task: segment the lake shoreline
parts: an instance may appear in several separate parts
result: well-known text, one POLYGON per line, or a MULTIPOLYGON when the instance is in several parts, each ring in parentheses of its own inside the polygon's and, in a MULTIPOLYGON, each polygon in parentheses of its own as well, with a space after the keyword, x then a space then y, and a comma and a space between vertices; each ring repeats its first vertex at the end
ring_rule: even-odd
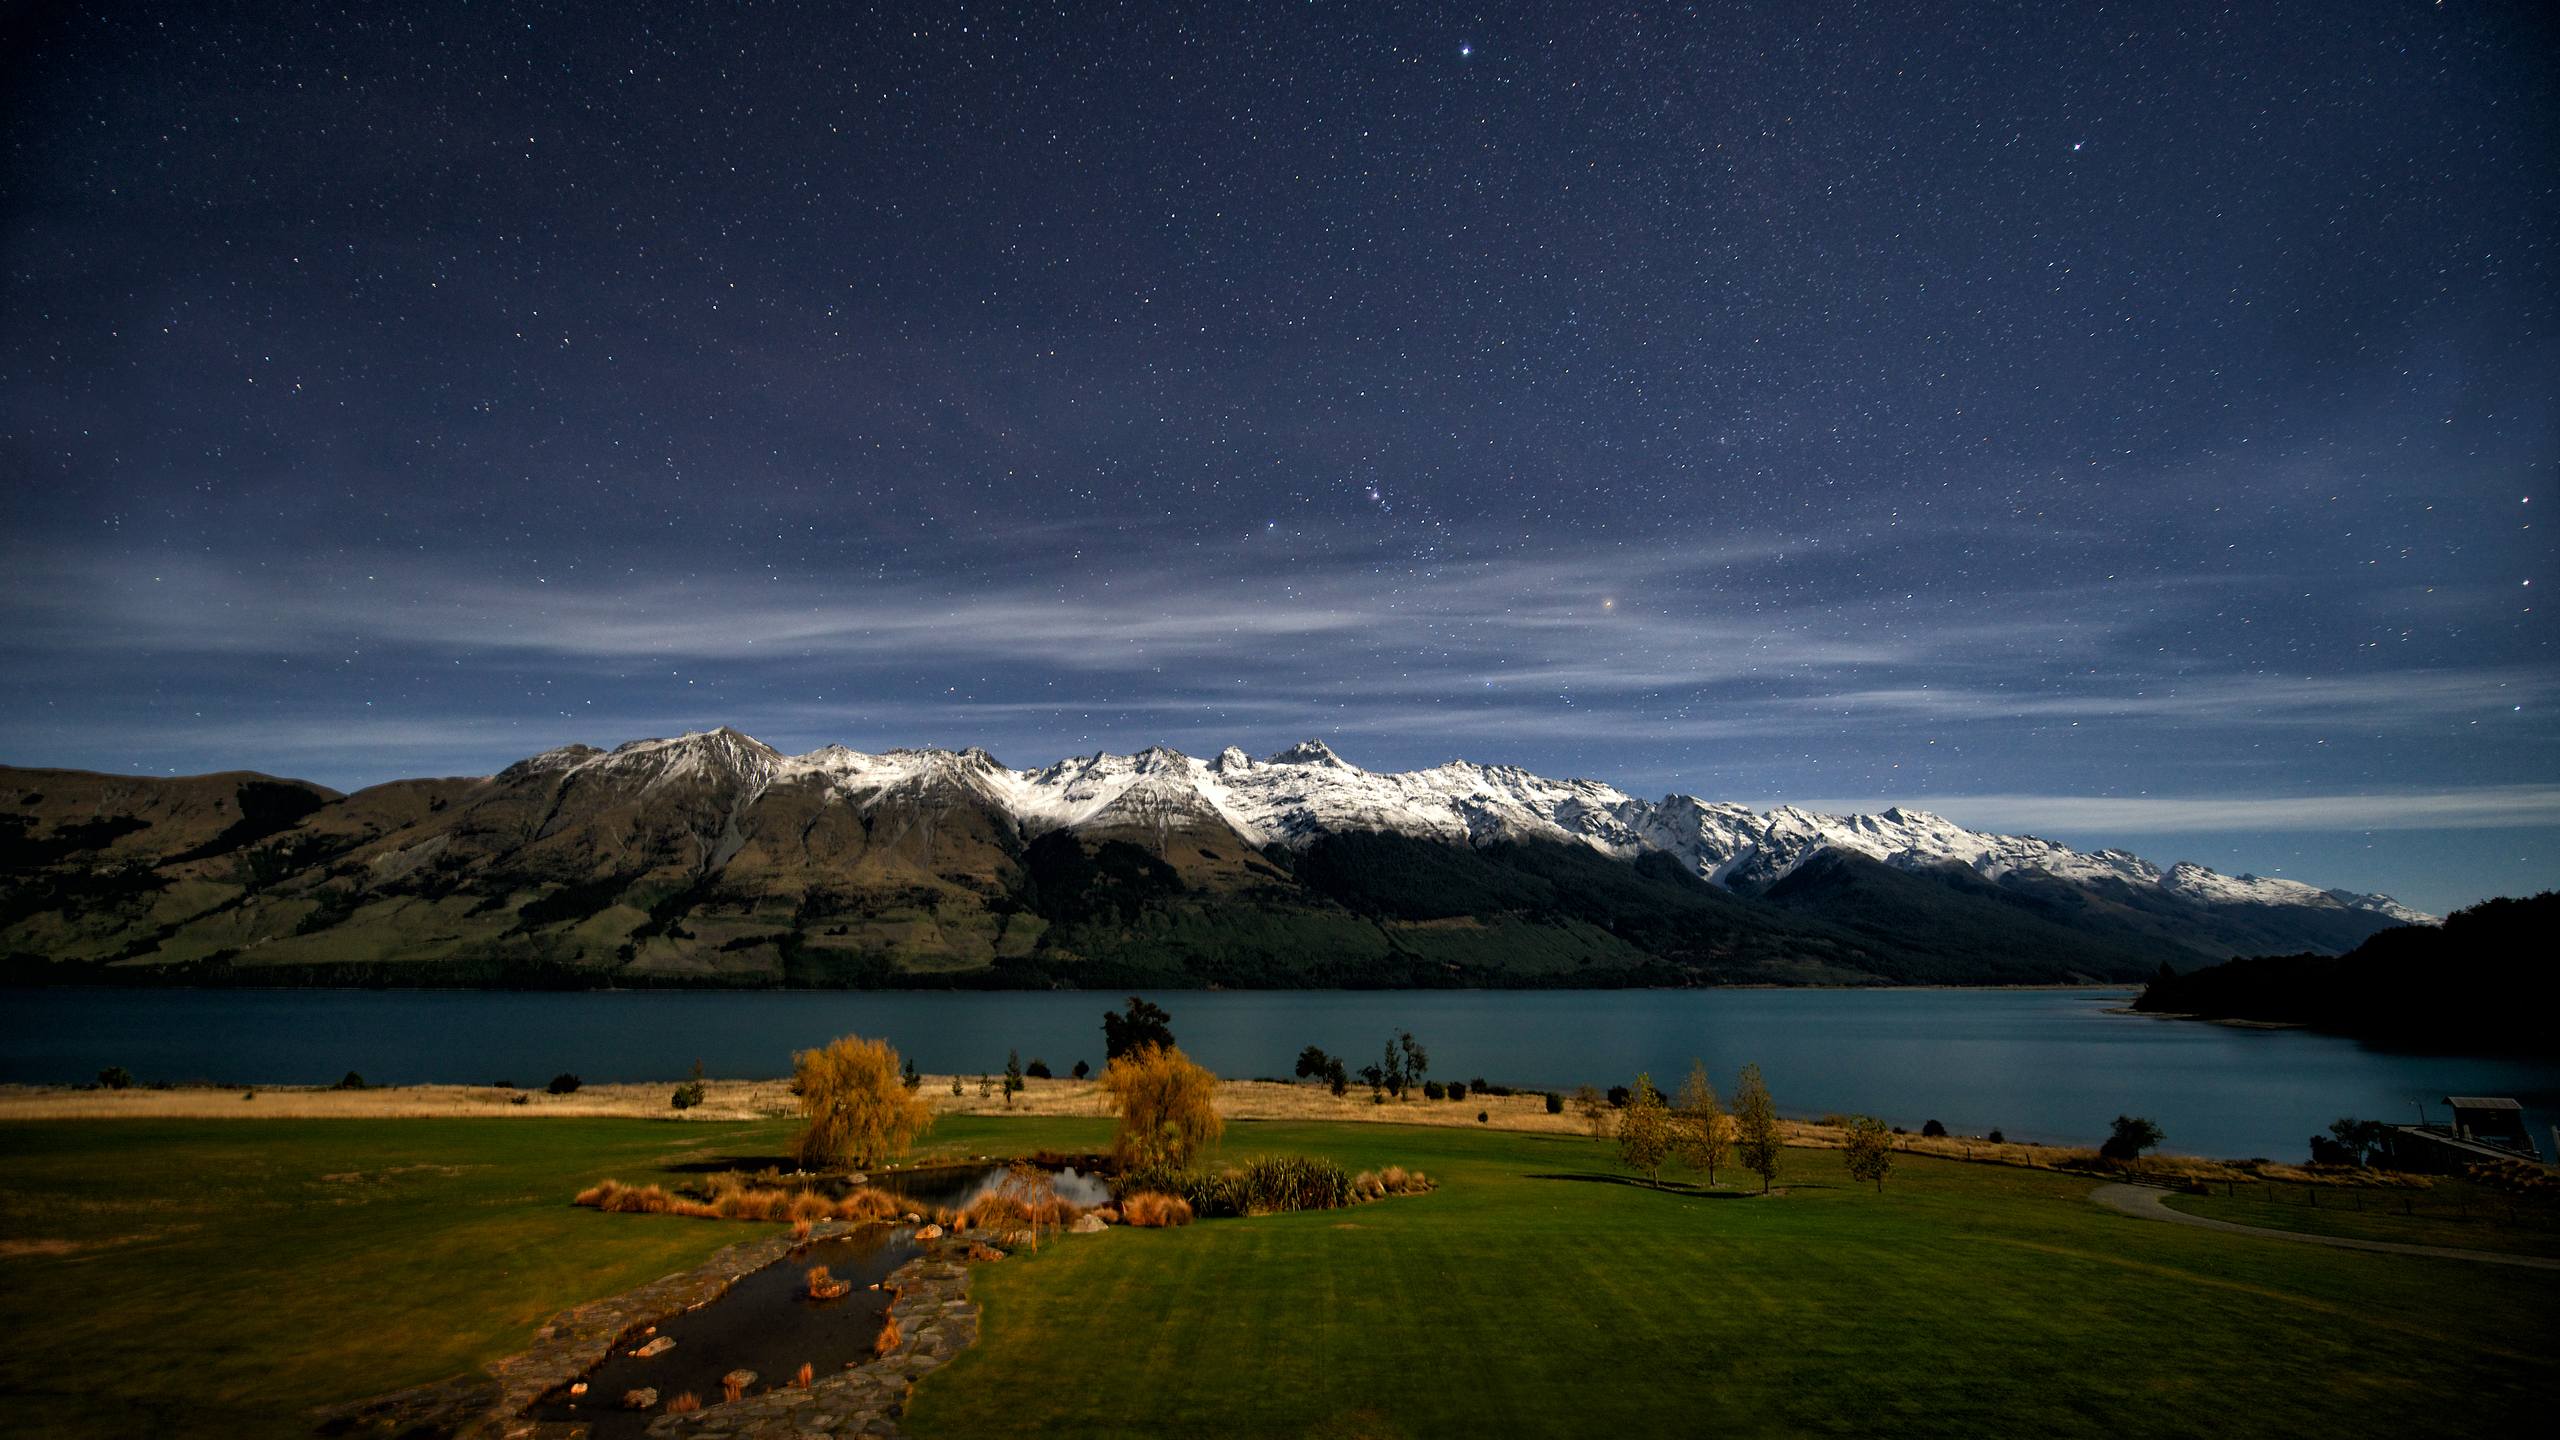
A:
MULTIPOLYGON (((1867 1113, 1917 1132, 1934 1120, 1955 1133, 2092 1144, 2119 1113, 2151 1117, 2182 1153, 2288 1156, 2340 1115, 2398 1118, 2414 1093, 2516 1095, 2537 1132, 2560 1115, 2560 1064, 2498 1058, 2390 1054, 2316 1031, 2138 1023, 2121 988, 1734 988, 1713 990, 1152 992, 1191 1058, 1236 1082, 1289 1080, 1304 1049, 1317 1046, 1355 1074, 1407 1031, 1429 1052, 1428 1079, 1538 1091, 1631 1085, 1640 1071, 1668 1091, 1701 1059, 1728 1093, 1742 1064, 1759 1064, 1784 1114, 1867 1113)), ((0 990, 18 1023, 0 1047, 0 1083, 53 1089, 14 1092, 47 1115, 149 1115, 156 1105, 232 1115, 330 1113, 508 1114, 601 1107, 622 1115, 668 1116, 676 1079, 693 1071, 769 1092, 733 1110, 718 1082, 703 1117, 787 1109, 778 1080, 800 1051, 849 1033, 885 1039, 928 1075, 944 1109, 952 1074, 975 1099, 980 1077, 1002 1077, 1010 1057, 1060 1078, 1107 1060, 1101 1021, 1126 992, 869 992, 83 991, 0 990), (401 1091, 321 1093, 348 1073, 401 1091), (117 1071, 135 1083, 132 1093, 74 1090, 117 1071), (584 1098, 544 1094, 557 1075, 581 1077, 584 1098), (203 1081, 225 1087, 179 1092, 146 1087, 203 1081)), ((1495 1125, 1500 1105, 1460 1103, 1438 1108, 1470 1125, 1480 1107, 1495 1125)), ((1356 1083, 1347 1111, 1368 1109, 1366 1087, 1356 1083)))

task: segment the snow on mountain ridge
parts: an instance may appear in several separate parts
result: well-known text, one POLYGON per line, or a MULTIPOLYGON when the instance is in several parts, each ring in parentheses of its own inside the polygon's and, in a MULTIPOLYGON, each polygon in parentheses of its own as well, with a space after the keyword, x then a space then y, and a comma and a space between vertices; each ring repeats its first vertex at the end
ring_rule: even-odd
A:
POLYGON ((2384 896, 2327 891, 2291 880, 2227 875, 2184 861, 2166 871, 2120 849, 2084 852, 2038 837, 1975 832, 1935 814, 1896 805, 1872 814, 1826 815, 1783 804, 1767 812, 1675 793, 1649 803, 1598 780, 1547 778, 1517 767, 1457 760, 1409 772, 1372 772, 1348 763, 1320 740, 1305 740, 1257 762, 1233 746, 1205 761, 1159 745, 1125 756, 1100 751, 1029 770, 1008 769, 984 750, 899 749, 873 755, 835 744, 792 757, 727 727, 665 739, 633 741, 607 752, 580 745, 557 748, 508 767, 506 777, 585 774, 637 782, 643 791, 690 779, 734 789, 739 804, 778 784, 817 784, 832 798, 867 809, 897 795, 921 796, 947 786, 976 794, 1008 816, 1023 833, 1133 828, 1159 835, 1192 824, 1223 824, 1254 845, 1304 846, 1327 834, 1369 830, 1474 846, 1505 840, 1571 841, 1623 860, 1659 850, 1719 886, 1771 884, 1827 850, 1855 854, 1906 870, 1959 864, 1989 880, 2024 871, 2080 884, 2155 887, 2193 902, 2355 909, 2415 924, 2435 920, 2384 896))

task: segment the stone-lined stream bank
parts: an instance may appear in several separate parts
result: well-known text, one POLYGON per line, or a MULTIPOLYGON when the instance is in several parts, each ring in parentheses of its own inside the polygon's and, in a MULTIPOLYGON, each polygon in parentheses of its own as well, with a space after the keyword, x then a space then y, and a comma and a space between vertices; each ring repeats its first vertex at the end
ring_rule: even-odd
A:
MULTIPOLYGON (((318 1433, 328 1436, 449 1436, 456 1440, 585 1440, 587 1421, 540 1421, 525 1414, 536 1402, 577 1380, 647 1328, 716 1300, 742 1277, 785 1259, 811 1241, 850 1235, 860 1226, 822 1221, 805 1237, 784 1231, 727 1247, 699 1265, 622 1294, 566 1310, 543 1325, 531 1350, 491 1363, 485 1376, 421 1386, 319 1413, 318 1433)), ((659 1415, 647 1425, 651 1440, 812 1440, 816 1437, 894 1436, 912 1387, 978 1338, 979 1308, 969 1299, 970 1263, 963 1258, 972 1238, 946 1237, 926 1243, 925 1253, 897 1268, 883 1284, 899 1291, 891 1310, 901 1337, 892 1351, 799 1388, 781 1384, 731 1403, 713 1401, 691 1415, 659 1415)))

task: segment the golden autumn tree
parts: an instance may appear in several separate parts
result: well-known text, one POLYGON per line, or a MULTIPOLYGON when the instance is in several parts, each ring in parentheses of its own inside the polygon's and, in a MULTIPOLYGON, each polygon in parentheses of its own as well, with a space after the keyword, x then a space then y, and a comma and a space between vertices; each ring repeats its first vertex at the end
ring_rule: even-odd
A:
POLYGON ((844 1035, 824 1046, 795 1053, 793 1086, 806 1122, 794 1142, 795 1158, 804 1166, 849 1165, 868 1168, 905 1151, 912 1141, 932 1127, 931 1109, 903 1083, 900 1055, 885 1041, 844 1035))
POLYGON ((1659 1189, 1659 1171, 1674 1147, 1673 1118, 1660 1093, 1653 1087, 1648 1074, 1639 1073, 1618 1126, 1619 1151, 1622 1162, 1645 1175, 1653 1186, 1659 1189))
POLYGON ((1861 1115, 1850 1119, 1844 1145, 1845 1168, 1853 1178, 1872 1182, 1879 1194, 1893 1164, 1893 1135, 1881 1120, 1861 1115))
POLYGON ((1708 1185, 1713 1187, 1717 1170, 1725 1164, 1730 1148, 1724 1109, 1702 1063, 1694 1060, 1688 1075, 1681 1087, 1675 1109, 1674 1148, 1686 1165, 1704 1171, 1708 1185))
POLYGON ((1160 1165, 1182 1166, 1223 1133, 1223 1121, 1214 1108, 1216 1077, 1177 1048, 1146 1042, 1110 1060, 1099 1081, 1121 1123, 1114 1140, 1114 1155, 1125 1167, 1138 1168, 1160 1165))
POLYGON ((1780 1171, 1783 1139, 1773 1102, 1756 1064, 1746 1064, 1741 1071, 1735 1097, 1733 1115, 1736 1131, 1736 1150, 1743 1168, 1761 1177, 1766 1194, 1780 1171))

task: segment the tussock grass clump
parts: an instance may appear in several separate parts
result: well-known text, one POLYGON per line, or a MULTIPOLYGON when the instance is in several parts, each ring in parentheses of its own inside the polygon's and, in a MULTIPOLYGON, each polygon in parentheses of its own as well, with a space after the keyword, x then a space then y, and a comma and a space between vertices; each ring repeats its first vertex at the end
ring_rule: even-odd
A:
POLYGON ((572 1203, 610 1213, 635 1213, 648 1214, 683 1213, 677 1208, 685 1203, 670 1195, 660 1186, 626 1186, 617 1180, 608 1179, 579 1193, 572 1203))
POLYGON ((666 1407, 666 1413, 680 1415, 698 1412, 702 1407, 702 1403, 698 1396, 692 1392, 685 1392, 668 1401, 666 1407))
POLYGON ((850 1292, 851 1282, 831 1276, 830 1267, 819 1265, 808 1270, 805 1277, 807 1295, 814 1300, 831 1300, 840 1298, 850 1292))
POLYGON ((793 1388, 805 1389, 810 1387, 814 1379, 814 1368, 812 1364, 804 1362, 793 1375, 791 1382, 793 1388))
POLYGON ((1378 1172, 1381 1185, 1387 1195, 1413 1195, 1426 1194, 1436 1189, 1436 1183, 1420 1170, 1410 1170, 1398 1165, 1389 1165, 1378 1172))
POLYGON ((834 1219, 855 1223, 889 1223, 899 1220, 904 1214, 903 1204, 893 1194, 874 1188, 862 1187, 834 1202, 834 1219))
POLYGON ((977 1230, 1009 1235, 1028 1235, 1035 1248, 1042 1233, 1061 1231, 1082 1213, 1077 1206, 1059 1196, 1048 1174, 1029 1162, 1015 1162, 997 1185, 973 1201, 958 1217, 954 1230, 977 1230))
POLYGON ((898 1349, 903 1339, 894 1309, 894 1291, 891 1310, 885 1314, 883 1327, 874 1343, 874 1353, 878 1356, 885 1356, 898 1349))
POLYGON ((1188 1225, 1194 1218, 1192 1205, 1182 1197, 1151 1191, 1141 1191, 1122 1197, 1121 1204, 1123 1223, 1136 1228, 1161 1228, 1188 1225))
POLYGON ((804 1235, 818 1221, 837 1220, 852 1223, 888 1223, 904 1213, 902 1204, 892 1195, 865 1186, 835 1200, 813 1191, 752 1186, 735 1174, 722 1174, 709 1182, 707 1200, 671 1194, 658 1185, 630 1186, 610 1178, 576 1194, 573 1204, 612 1213, 672 1214, 691 1218, 793 1224, 795 1234, 804 1235))

